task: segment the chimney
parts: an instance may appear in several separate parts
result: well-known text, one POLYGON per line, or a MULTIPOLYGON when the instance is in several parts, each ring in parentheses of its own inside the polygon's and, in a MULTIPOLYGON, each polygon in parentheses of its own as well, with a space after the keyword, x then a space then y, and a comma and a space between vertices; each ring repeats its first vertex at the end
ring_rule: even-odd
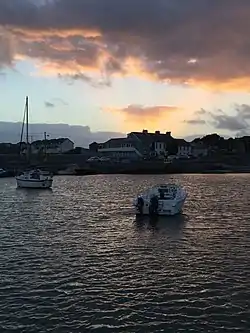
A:
POLYGON ((148 132, 148 130, 143 130, 142 132, 143 134, 147 134, 148 132))
POLYGON ((156 132, 155 130, 155 134, 160 134, 160 131, 157 130, 156 132))
POLYGON ((171 137, 171 131, 167 131, 169 132, 166 132, 166 135, 169 137, 171 137))

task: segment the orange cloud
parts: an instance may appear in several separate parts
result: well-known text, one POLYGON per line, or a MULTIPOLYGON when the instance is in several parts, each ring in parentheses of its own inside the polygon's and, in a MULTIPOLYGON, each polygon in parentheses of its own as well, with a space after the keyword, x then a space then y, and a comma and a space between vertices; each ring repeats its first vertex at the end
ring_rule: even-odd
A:
POLYGON ((13 60, 19 58, 30 58, 39 63, 40 69, 52 75, 60 73, 84 78, 85 72, 98 73, 102 76, 138 76, 150 80, 179 85, 188 85, 213 90, 237 90, 248 91, 248 80, 250 73, 249 47, 248 46, 250 22, 247 18, 250 14, 250 3, 242 2, 236 4, 235 0, 229 0, 225 3, 220 1, 190 0, 188 5, 175 0, 164 1, 138 0, 136 2, 107 0, 103 1, 93 1, 75 0, 71 2, 63 0, 45 2, 45 5, 36 6, 30 1, 19 1, 15 6, 11 6, 8 1, 1 1, 0 6, 0 66, 13 65, 13 60), (33 20, 27 20, 28 15, 33 20))
POLYGON ((223 81, 205 79, 201 81, 195 80, 194 80, 189 84, 195 87, 200 86, 198 87, 208 90, 215 91, 222 91, 235 92, 233 91, 240 92, 249 92, 250 90, 249 84, 250 80, 250 77, 246 76, 243 75, 242 77, 234 78, 223 81))
POLYGON ((70 37, 79 36, 86 38, 92 38, 101 37, 102 35, 100 31, 95 30, 83 29, 85 28, 79 29, 49 29, 51 28, 45 29, 34 29, 24 28, 12 26, 5 26, 5 30, 8 31, 14 35, 23 39, 23 40, 30 41, 41 41, 47 38, 53 37, 66 38, 70 37))
POLYGON ((171 120, 171 124, 173 123, 172 121, 182 109, 176 106, 160 105, 153 106, 149 106, 137 105, 133 104, 123 108, 111 107, 107 107, 103 108, 104 111, 109 112, 123 116, 124 120, 124 124, 123 128, 126 129, 126 127, 131 128, 131 125, 141 128, 143 127, 154 130, 156 128, 164 128, 164 123, 167 122, 169 126, 169 120, 171 120))

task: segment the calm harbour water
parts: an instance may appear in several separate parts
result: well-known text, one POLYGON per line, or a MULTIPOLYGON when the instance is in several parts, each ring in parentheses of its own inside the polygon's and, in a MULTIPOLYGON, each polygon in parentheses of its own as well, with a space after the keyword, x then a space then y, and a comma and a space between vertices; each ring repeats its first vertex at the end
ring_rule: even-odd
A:
POLYGON ((250 332, 250 175, 188 175, 166 176, 141 176, 111 175, 107 176, 73 177, 55 177, 53 191, 17 190, 14 179, 0 179, 0 332, 61 332, 143 332, 250 332), (182 217, 161 218, 154 224, 148 220, 136 221, 130 205, 135 194, 153 184, 171 181, 184 185, 189 194, 182 217))

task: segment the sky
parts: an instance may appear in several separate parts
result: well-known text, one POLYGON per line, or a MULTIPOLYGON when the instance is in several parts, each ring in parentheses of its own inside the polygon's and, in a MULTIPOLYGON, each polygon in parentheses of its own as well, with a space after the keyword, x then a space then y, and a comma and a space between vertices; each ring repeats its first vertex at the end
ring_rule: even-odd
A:
MULTIPOLYGON (((0 0, 0 81, 1 97, 0 122, 21 122, 26 94, 30 101, 30 119, 31 123, 66 124, 82 126, 91 133, 104 133, 117 136, 132 131, 150 130, 171 131, 175 137, 197 136, 216 132, 222 135, 233 136, 250 135, 250 45, 249 41, 250 21, 250 0, 82 0, 0 0)), ((32 134, 39 136, 41 132, 32 134)))

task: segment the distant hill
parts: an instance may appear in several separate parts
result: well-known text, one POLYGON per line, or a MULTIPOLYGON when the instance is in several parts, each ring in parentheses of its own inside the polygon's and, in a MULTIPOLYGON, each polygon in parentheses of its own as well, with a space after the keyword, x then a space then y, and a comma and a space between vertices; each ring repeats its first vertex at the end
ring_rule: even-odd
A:
MULTIPOLYGON (((108 132, 102 131, 92 132, 89 126, 72 125, 64 124, 30 124, 30 138, 32 138, 32 141, 38 140, 43 138, 43 133, 46 132, 49 136, 48 138, 53 139, 51 138, 67 137, 71 139, 75 144, 75 146, 88 147, 89 144, 94 141, 101 142, 106 141, 111 138, 124 137, 126 136, 126 134, 117 132, 108 132)), ((21 123, 7 122, 0 122, 0 142, 5 142, 16 143, 20 141, 21 123)))

